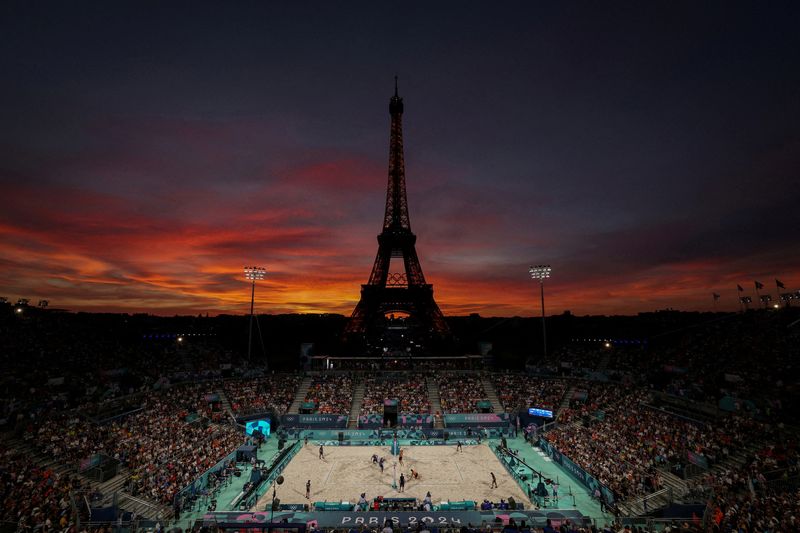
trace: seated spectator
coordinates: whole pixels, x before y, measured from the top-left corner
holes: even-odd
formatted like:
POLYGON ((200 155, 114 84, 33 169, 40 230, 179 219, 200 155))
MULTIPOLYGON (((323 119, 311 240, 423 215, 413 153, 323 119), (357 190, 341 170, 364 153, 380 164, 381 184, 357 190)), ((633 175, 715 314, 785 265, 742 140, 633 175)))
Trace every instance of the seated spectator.
POLYGON ((487 397, 480 377, 470 373, 450 373, 440 372, 435 374, 435 379, 438 385, 442 409, 444 414, 463 413, 474 413, 479 412, 477 404, 481 401, 487 401, 487 397))

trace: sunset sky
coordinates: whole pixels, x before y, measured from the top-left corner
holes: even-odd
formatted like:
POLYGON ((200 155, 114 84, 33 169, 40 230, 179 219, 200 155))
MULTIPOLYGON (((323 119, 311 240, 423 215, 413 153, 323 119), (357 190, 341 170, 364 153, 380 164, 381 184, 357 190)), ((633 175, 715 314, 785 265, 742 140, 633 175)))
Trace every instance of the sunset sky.
POLYGON ((792 290, 800 289, 800 2, 519 2, 8 2, 0 6, 0 296, 50 300, 50 306, 75 310, 147 311, 158 314, 248 312, 250 292, 241 272, 244 265, 263 265, 269 273, 256 292, 261 312, 351 312, 374 261, 386 194, 389 128, 388 102, 396 73, 405 104, 404 133, 410 216, 422 267, 444 314, 529 315, 538 313, 538 286, 527 277, 529 264, 551 263, 554 276, 546 283, 547 313, 618 314, 667 308, 711 310, 713 292, 721 293, 720 310, 737 309, 736 283, 753 296, 754 279, 775 296, 775 277, 792 290))

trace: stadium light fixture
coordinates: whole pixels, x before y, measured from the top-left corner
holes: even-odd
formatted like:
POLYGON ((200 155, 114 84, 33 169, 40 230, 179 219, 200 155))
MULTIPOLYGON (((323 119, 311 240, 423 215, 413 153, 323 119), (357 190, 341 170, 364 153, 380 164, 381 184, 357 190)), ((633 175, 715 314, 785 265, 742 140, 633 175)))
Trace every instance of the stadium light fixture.
POLYGON ((547 352, 546 335, 545 309, 544 298, 544 280, 550 276, 552 270, 550 265, 537 265, 529 267, 529 273, 532 279, 538 280, 540 284, 542 320, 543 342, 543 358, 546 357, 547 352))
POLYGON ((252 343, 252 331, 254 312, 254 294, 256 281, 264 280, 266 275, 266 268, 255 266, 244 266, 244 273, 245 279, 251 281, 251 300, 249 325, 248 346, 248 352, 247 357, 248 365, 250 364, 252 343))

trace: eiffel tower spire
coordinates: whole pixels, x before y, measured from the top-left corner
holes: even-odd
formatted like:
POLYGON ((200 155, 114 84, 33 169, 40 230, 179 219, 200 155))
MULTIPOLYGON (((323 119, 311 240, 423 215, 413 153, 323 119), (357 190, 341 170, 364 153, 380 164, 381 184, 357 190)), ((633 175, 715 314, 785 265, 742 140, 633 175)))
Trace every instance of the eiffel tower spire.
POLYGON ((398 95, 397 77, 395 75, 395 95, 391 98, 389 107, 391 118, 389 163, 387 195, 384 222, 384 230, 400 228, 410 230, 405 181, 405 172, 402 127, 403 101, 398 95))
POLYGON ((397 80, 395 76, 395 94, 390 98, 389 109, 391 118, 388 180, 385 212, 382 232, 378 237, 378 252, 367 284, 362 285, 361 297, 345 330, 346 337, 359 334, 365 337, 381 337, 380 333, 386 326, 386 315, 392 313, 403 313, 408 315, 408 325, 420 336, 442 338, 449 336, 449 329, 439 308, 433 298, 433 286, 426 282, 415 248, 416 236, 411 232, 407 201, 402 128, 403 101, 398 93, 397 80), (389 272, 392 258, 402 259, 403 272, 389 272))

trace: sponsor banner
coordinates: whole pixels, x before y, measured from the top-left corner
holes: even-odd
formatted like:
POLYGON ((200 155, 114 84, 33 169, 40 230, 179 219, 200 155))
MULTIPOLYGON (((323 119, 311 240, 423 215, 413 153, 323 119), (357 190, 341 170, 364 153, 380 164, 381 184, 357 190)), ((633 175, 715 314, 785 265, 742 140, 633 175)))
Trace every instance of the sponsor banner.
MULTIPOLYGON (((416 525, 441 528, 459 528, 463 526, 501 523, 506 525, 511 517, 518 521, 525 520, 528 524, 542 527, 549 519, 552 526, 558 527, 568 520, 574 524, 591 524, 586 517, 576 510, 526 510, 504 511, 442 511, 420 512, 370 512, 331 511, 311 512, 282 510, 273 512, 273 521, 277 523, 285 521, 288 529, 294 524, 300 524, 322 528, 358 528, 362 525, 370 529, 379 528, 386 522, 394 525, 415 527, 416 525)), ((270 522, 270 511, 253 512, 227 511, 204 514, 203 519, 204 525, 213 525, 223 528, 240 529, 259 528, 270 522)))
MULTIPOLYGON (((379 440, 369 440, 347 441, 340 442, 336 440, 323 441, 319 441, 319 443, 325 446, 384 446, 389 445, 389 441, 385 439, 379 440)), ((455 444, 455 441, 446 442, 440 439, 428 439, 424 440, 407 440, 409 446, 434 446, 455 444)), ((477 444, 477 441, 466 441, 465 444, 477 444)))
MULTIPOLYGON (((433 416, 429 414, 412 414, 403 414, 398 416, 397 423, 400 428, 407 427, 414 427, 432 428, 434 423, 433 416)), ((383 427, 384 418, 381 414, 374 413, 372 414, 358 416, 358 423, 360 428, 369 428, 378 429, 383 427)))
POLYGON ((347 428, 348 416, 341 414, 289 414, 280 416, 281 423, 284 427, 319 428, 347 428))
POLYGON ((691 451, 687 450, 687 459, 693 464, 707 470, 709 467, 707 459, 705 456, 695 453, 691 451))
MULTIPOLYGON (((571 460, 565 455, 561 454, 561 464, 564 468, 584 485, 589 487, 589 480, 590 476, 580 467, 571 460)), ((592 493, 595 487, 590 487, 592 489, 592 493)))
POLYGON ((398 424, 402 426, 411 426, 413 427, 420 426, 424 428, 432 428, 434 423, 433 415, 429 414, 403 414, 398 417, 398 424))
POLYGON ((586 390, 577 390, 573 392, 572 399, 578 400, 583 402, 587 401, 588 397, 588 391, 586 390))
POLYGON ((724 396, 719 400, 718 407, 722 410, 734 412, 739 411, 747 411, 751 412, 755 411, 756 405, 750 400, 737 398, 729 396, 724 396))
MULTIPOLYGON (((366 512, 348 511, 322 511, 313 513, 294 511, 276 511, 273 518, 276 523, 287 519, 288 523, 313 523, 319 528, 358 527, 362 525, 369 527, 380 527, 386 522, 397 525, 408 526, 425 525, 439 527, 457 527, 480 524, 482 520, 481 512, 475 511, 443 511, 421 512, 390 512, 370 511, 366 512)), ((269 523, 269 512, 225 512, 223 513, 209 513, 204 516, 204 521, 212 521, 222 527, 228 528, 258 523, 262 524, 269 523)))
POLYGON ((510 415, 507 413, 471 413, 467 414, 445 414, 444 419, 445 425, 449 427, 452 426, 507 426, 510 422, 510 415))
POLYGON ((82 473, 101 464, 102 456, 99 454, 94 454, 80 461, 79 470, 82 473))
MULTIPOLYGON (((367 441, 378 441, 381 445, 391 443, 394 437, 403 440, 410 440, 423 442, 427 440, 443 440, 446 434, 449 444, 455 444, 459 439, 463 443, 476 442, 478 437, 478 431, 471 428, 459 428, 437 429, 428 428, 416 429, 361 429, 357 430, 335 429, 306 429, 294 427, 280 429, 279 434, 289 439, 307 439, 317 441, 338 441, 339 433, 342 433, 345 441, 355 441, 354 444, 362 444, 367 445, 367 441)), ((511 428, 484 428, 481 432, 481 438, 499 438, 503 436, 511 436, 512 432, 511 428)))
POLYGON ((383 423, 383 417, 381 414, 373 413, 374 414, 362 415, 358 417, 358 424, 359 428, 378 428, 382 427, 383 423))
POLYGON ((413 526, 418 524, 445 527, 459 527, 463 525, 480 523, 481 519, 480 513, 476 511, 446 511, 424 512, 341 512, 336 511, 318 515, 319 525, 323 527, 348 527, 354 525, 378 526, 388 522, 393 524, 413 526))

